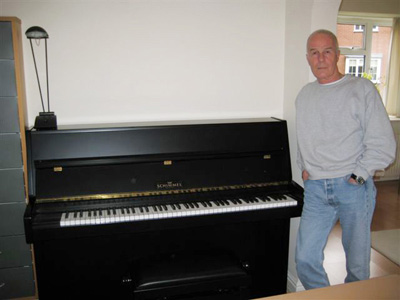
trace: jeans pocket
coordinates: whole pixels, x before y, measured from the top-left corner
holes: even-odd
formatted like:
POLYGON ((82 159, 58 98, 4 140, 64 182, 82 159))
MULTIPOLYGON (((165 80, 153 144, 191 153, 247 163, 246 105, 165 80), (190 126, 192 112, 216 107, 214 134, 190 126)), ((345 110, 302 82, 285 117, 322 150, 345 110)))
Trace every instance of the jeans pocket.
POLYGON ((361 185, 356 182, 352 183, 354 182, 350 182, 351 174, 344 176, 343 178, 346 183, 350 186, 355 187, 360 187, 363 185, 361 185))

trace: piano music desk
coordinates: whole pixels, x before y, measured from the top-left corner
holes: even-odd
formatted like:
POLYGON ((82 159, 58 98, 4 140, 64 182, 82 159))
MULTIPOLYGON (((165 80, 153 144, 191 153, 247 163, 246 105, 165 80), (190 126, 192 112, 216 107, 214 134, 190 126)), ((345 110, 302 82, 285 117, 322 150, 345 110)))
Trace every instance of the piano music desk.
POLYGON ((260 300, 290 300, 294 299, 299 300, 305 299, 309 300, 316 299, 320 300, 323 299, 357 299, 361 300, 374 299, 391 299, 396 300, 400 299, 400 275, 396 274, 397 275, 392 275, 374 278, 367 280, 331 286, 329 287, 281 295, 257 299, 260 300))

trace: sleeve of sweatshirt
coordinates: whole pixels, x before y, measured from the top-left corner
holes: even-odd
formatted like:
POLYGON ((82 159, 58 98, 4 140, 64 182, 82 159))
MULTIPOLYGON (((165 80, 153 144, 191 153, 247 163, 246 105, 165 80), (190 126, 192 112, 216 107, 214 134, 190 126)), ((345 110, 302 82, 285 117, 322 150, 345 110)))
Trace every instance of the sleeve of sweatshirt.
POLYGON ((297 148, 297 161, 296 159, 297 164, 301 171, 305 170, 305 168, 301 154, 300 150, 299 149, 299 145, 297 148))
POLYGON ((376 170, 383 169, 385 168, 394 161, 396 150, 396 143, 392 127, 390 121, 379 94, 375 87, 371 84, 372 88, 369 88, 365 99, 365 117, 362 124, 364 132, 364 137, 363 142, 364 152, 357 163, 356 168, 353 173, 366 179, 370 176, 373 176, 376 170))

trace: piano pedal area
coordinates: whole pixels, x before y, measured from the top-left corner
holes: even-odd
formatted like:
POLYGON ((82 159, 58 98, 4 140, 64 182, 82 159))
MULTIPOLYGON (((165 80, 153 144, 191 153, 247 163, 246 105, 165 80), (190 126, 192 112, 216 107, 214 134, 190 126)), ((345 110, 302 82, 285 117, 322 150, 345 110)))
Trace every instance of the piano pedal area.
POLYGON ((242 262, 231 254, 227 253, 176 253, 143 259, 132 264, 128 275, 123 278, 122 283, 123 288, 132 296, 130 299, 139 300, 182 300, 186 299, 191 300, 240 300, 249 299, 249 287, 251 283, 251 277, 248 273, 249 267, 249 262, 242 262))

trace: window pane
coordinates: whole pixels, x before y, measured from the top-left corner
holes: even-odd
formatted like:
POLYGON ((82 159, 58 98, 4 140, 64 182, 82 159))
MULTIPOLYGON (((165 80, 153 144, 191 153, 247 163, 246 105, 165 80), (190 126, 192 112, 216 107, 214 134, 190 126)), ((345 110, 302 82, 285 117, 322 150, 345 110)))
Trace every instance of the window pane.
POLYGON ((377 82, 377 78, 379 77, 379 69, 378 71, 380 64, 380 60, 378 59, 373 59, 371 60, 370 69, 371 79, 373 82, 377 82))
POLYGON ((373 31, 372 39, 371 63, 369 72, 373 77, 372 81, 378 84, 378 88, 383 96, 385 93, 387 65, 388 65, 390 45, 391 33, 392 28, 385 26, 379 26, 379 31, 373 31))
POLYGON ((363 49, 365 48, 364 37, 365 30, 364 29, 364 25, 346 24, 337 24, 337 36, 340 47, 344 48, 355 49, 363 49))
POLYGON ((339 72, 343 74, 350 74, 355 76, 362 77, 364 71, 365 61, 365 57, 360 55, 340 55, 339 61, 338 64, 339 72))

